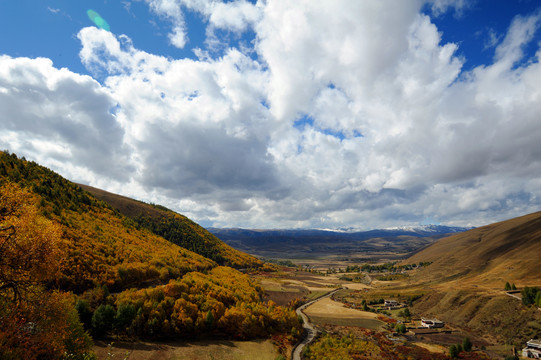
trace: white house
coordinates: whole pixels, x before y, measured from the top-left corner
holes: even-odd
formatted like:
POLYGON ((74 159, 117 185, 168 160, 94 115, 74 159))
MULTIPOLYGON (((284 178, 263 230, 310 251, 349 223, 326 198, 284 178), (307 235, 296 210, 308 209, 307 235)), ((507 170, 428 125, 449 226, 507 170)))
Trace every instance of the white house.
POLYGON ((534 358, 541 359, 541 340, 536 340, 532 339, 526 343, 526 347, 522 349, 522 356, 528 358, 534 358))
POLYGON ((384 307, 390 309, 397 307, 399 307, 400 304, 395 300, 384 300, 384 307))
POLYGON ((440 328, 444 327, 444 322, 441 321, 436 319, 428 319, 422 318, 421 320, 421 324, 423 327, 430 328, 440 328))

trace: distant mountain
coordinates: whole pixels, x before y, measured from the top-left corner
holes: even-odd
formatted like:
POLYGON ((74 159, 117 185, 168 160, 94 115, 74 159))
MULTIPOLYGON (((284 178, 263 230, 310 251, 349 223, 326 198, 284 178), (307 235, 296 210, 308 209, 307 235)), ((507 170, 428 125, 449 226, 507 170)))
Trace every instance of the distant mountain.
POLYGON ((484 284, 493 284, 501 286, 507 281, 514 282, 521 285, 541 285, 541 212, 535 213, 481 227, 441 239, 409 258, 405 262, 433 261, 420 275, 423 280, 440 282, 453 281, 469 282, 473 285, 484 284))
POLYGON ((444 236, 468 230, 469 228, 452 227, 437 225, 384 229, 379 229, 367 231, 359 231, 351 229, 331 230, 305 229, 288 229, 266 230, 230 228, 208 228, 209 231, 228 244, 236 248, 249 253, 262 256, 286 258, 313 257, 321 255, 343 255, 354 252, 393 252, 403 255, 416 251, 444 236))
POLYGON ((417 233, 424 236, 428 234, 447 234, 463 232, 472 229, 472 227, 454 227, 442 225, 419 225, 417 226, 404 226, 394 227, 383 229, 389 231, 405 231, 417 233))

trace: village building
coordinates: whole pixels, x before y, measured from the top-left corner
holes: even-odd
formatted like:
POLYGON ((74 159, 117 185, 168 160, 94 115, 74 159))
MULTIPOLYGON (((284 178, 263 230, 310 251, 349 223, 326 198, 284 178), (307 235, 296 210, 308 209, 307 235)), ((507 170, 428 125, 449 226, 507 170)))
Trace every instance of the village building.
POLYGON ((536 340, 532 339, 526 343, 526 347, 522 349, 522 357, 528 358, 532 358, 541 359, 541 340, 536 340))
POLYGON ((436 319, 428 319, 422 318, 421 320, 421 324, 423 327, 430 328, 443 328, 444 326, 444 322, 441 321, 436 319))
POLYGON ((384 307, 390 310, 395 309, 393 308, 398 308, 400 307, 400 303, 398 301, 394 300, 384 300, 384 307))

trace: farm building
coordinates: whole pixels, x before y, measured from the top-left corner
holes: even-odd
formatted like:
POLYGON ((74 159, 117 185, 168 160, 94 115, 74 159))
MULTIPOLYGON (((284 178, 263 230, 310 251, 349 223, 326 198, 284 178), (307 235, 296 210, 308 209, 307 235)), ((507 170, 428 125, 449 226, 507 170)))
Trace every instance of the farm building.
POLYGON ((399 303, 395 300, 384 300, 384 307, 390 310, 394 308, 396 308, 400 307, 400 303, 399 303))
POLYGON ((428 319, 422 318, 421 320, 421 324, 423 327, 430 328, 440 328, 444 327, 444 322, 441 321, 436 319, 428 319))
POLYGON ((522 349, 522 356, 528 358, 534 358, 541 359, 541 340, 536 340, 532 339, 526 343, 526 347, 522 349))

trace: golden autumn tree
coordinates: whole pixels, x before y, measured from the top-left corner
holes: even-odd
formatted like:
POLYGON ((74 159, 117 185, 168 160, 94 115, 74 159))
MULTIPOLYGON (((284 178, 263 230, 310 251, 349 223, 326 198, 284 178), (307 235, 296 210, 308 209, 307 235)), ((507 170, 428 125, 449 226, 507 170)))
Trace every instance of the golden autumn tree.
POLYGON ((10 296, 12 301, 17 304, 24 298, 25 294, 34 285, 42 283, 55 277, 59 268, 60 255, 58 245, 60 241, 60 229, 49 220, 40 215, 36 206, 36 198, 13 183, 6 183, 0 187, 0 296, 10 296))
POLYGON ((7 182, 0 186, 0 359, 16 359, 61 358, 68 355, 75 359, 88 358, 87 350, 91 347, 91 339, 84 331, 74 308, 72 295, 46 291, 42 285, 54 279, 58 273, 61 253, 59 246, 61 237, 59 227, 49 220, 40 215, 36 206, 37 198, 17 185, 7 182))

